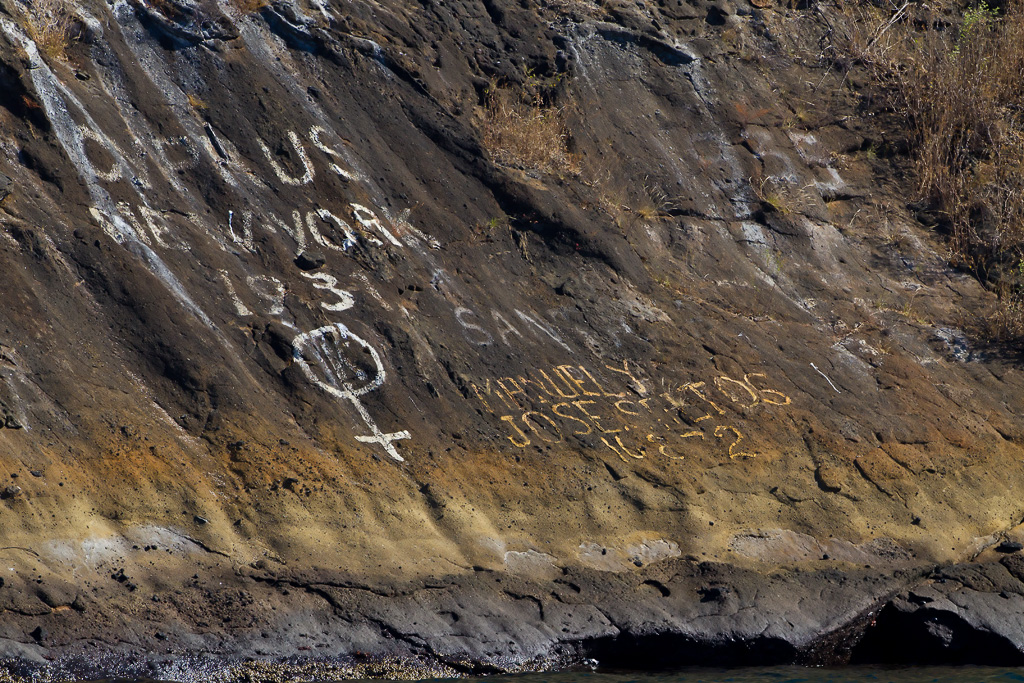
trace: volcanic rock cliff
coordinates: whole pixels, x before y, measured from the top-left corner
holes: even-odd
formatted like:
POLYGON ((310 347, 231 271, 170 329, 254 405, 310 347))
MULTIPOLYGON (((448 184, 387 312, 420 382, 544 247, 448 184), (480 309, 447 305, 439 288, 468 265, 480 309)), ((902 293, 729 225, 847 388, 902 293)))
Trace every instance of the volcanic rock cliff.
POLYGON ((569 665, 588 659, 628 666, 691 662, 1024 659, 1020 562, 1024 376, 1014 355, 971 337, 969 321, 995 300, 972 277, 948 267, 943 239, 907 209, 915 190, 900 133, 866 75, 827 58, 834 8, 814 2, 785 7, 766 0, 445 0, 82 0, 73 4, 0 0, 0 548, 0 644, 13 670, 75 675, 274 677, 290 667, 308 677, 377 672, 452 673, 569 665), (915 647, 892 648, 894 632, 915 647))

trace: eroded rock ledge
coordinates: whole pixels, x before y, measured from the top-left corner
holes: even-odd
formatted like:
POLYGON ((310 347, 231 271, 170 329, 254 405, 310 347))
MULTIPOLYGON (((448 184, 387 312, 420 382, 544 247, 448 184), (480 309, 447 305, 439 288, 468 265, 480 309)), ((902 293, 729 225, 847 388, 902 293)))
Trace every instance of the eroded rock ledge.
POLYGON ((549 581, 485 569, 418 582, 364 584, 352 576, 316 570, 267 574, 263 569, 231 572, 209 565, 183 590, 154 592, 147 614, 131 613, 138 593, 151 588, 123 575, 115 577, 128 591, 67 602, 57 589, 36 592, 45 607, 26 604, 5 610, 6 627, 35 625, 30 644, 4 641, 5 667, 10 676, 52 679, 143 676, 163 680, 334 680, 353 677, 422 678, 580 667, 663 669, 688 665, 927 663, 1020 665, 1024 658, 1022 557, 1015 554, 993 561, 937 568, 791 567, 770 575, 715 563, 670 558, 626 573, 566 569, 549 581), (103 639, 94 635, 101 624, 109 635, 103 639))

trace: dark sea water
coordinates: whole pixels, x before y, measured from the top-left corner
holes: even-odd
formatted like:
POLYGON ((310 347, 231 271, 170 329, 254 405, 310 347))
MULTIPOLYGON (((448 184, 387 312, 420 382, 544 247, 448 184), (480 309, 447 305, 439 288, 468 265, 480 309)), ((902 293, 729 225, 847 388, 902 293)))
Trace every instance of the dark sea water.
MULTIPOLYGON (((662 673, 619 673, 573 672, 491 676, 475 678, 425 679, 419 683, 1024 683, 1024 668, 967 666, 899 667, 865 666, 826 668, 814 668, 795 666, 774 667, 724 668, 702 667, 662 673)), ((157 680, 135 678, 96 680, 87 683, 163 683, 157 680)), ((360 679, 359 683, 411 683, 407 680, 360 679)), ((355 678, 335 683, 356 683, 355 678)))
POLYGON ((874 667, 811 668, 788 666, 778 667, 726 669, 704 668, 687 669, 669 673, 648 674, 620 673, 576 673, 536 674, 468 679, 480 683, 1007 683, 1024 682, 1024 668, 965 667, 874 667))

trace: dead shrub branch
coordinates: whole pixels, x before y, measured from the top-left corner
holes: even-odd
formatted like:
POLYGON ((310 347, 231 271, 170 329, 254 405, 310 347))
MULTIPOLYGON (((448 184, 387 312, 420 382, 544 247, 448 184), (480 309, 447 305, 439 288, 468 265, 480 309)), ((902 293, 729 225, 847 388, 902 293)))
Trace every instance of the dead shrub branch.
MULTIPOLYGON (((941 15, 939 6, 916 5, 913 13, 906 3, 887 15, 870 3, 840 3, 834 28, 836 54, 844 53, 847 67, 852 63, 865 64, 890 94, 892 107, 902 116, 915 162, 921 202, 937 227, 948 233, 952 263, 970 270, 1005 300, 1008 314, 1000 317, 1001 336, 1006 336, 1007 320, 1019 320, 1024 291, 1024 12, 1018 3, 1006 3, 998 10, 981 1, 951 20, 941 15)), ((1022 324, 1016 336, 1024 335, 1022 324)))

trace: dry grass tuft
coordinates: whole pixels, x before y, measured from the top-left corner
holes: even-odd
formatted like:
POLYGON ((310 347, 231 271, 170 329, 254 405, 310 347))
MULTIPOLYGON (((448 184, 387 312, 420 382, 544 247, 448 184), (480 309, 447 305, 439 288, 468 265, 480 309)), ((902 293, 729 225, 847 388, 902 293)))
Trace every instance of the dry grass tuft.
POLYGON ((576 21, 581 21, 587 19, 603 18, 606 14, 607 9, 592 0, 541 0, 540 6, 553 11, 559 15, 571 18, 576 21))
POLYGON ((994 307, 990 315, 986 317, 981 332, 983 336, 998 342, 1019 342, 1024 335, 1024 300, 1019 292, 1005 294, 1000 297, 999 305, 994 307))
POLYGON ((840 3, 833 50, 846 54, 847 66, 864 63, 891 95, 891 103, 905 122, 915 162, 922 204, 939 228, 949 233, 951 262, 970 271, 1000 295, 1005 304, 994 322, 993 336, 1004 338, 1017 328, 1024 335, 1021 303, 1024 299, 1024 8, 1018 3, 1004 3, 1004 10, 991 7, 983 0, 949 21, 950 13, 941 14, 941 5, 900 5, 885 12, 868 3, 840 3))
POLYGON ((208 105, 201 98, 194 94, 190 93, 185 95, 188 103, 192 108, 197 110, 204 111, 208 109, 208 105))
POLYGON ((268 0, 232 0, 232 4, 237 11, 243 15, 249 15, 257 13, 269 6, 268 0))
POLYGON ((568 149, 569 136, 566 123, 566 109, 548 104, 541 95, 527 97, 510 88, 492 87, 488 93, 484 111, 483 143, 495 163, 552 174, 578 174, 580 169, 578 158, 568 149))
POLYGON ((773 175, 758 175, 747 179, 754 195, 765 209, 787 216, 806 207, 811 200, 812 194, 809 187, 798 187, 793 179, 786 178, 773 175))
POLYGON ((67 51, 73 39, 76 22, 72 4, 67 0, 32 0, 27 12, 27 32, 36 45, 41 54, 54 60, 67 61, 67 51))
POLYGON ((152 8, 167 18, 173 20, 178 20, 183 16, 183 12, 181 8, 171 0, 147 0, 152 8))
POLYGON ((660 185, 651 182, 649 178, 645 178, 643 190, 634 210, 637 217, 641 220, 647 222, 672 218, 674 212, 680 211, 679 202, 668 194, 660 185))
POLYGON ((982 3, 964 14, 962 24, 954 34, 919 40, 904 67, 895 77, 899 97, 914 137, 920 186, 925 201, 938 213, 949 232, 954 262, 972 271, 999 294, 1004 304, 994 318, 994 337, 1005 339, 1022 333, 1020 300, 1024 294, 1024 87, 1024 14, 1018 4, 1010 4, 1002 16, 982 3))
POLYGON ((867 64, 879 73, 898 69, 901 60, 905 58, 907 33, 906 26, 909 4, 898 6, 887 6, 861 0, 837 0, 835 20, 830 26, 830 31, 823 52, 847 70, 854 64, 867 64))
POLYGON ((1024 13, 1014 4, 1003 17, 983 4, 965 13, 963 23, 953 36, 934 33, 920 38, 907 52, 902 69, 893 75, 900 104, 911 126, 922 194, 929 203, 946 217, 952 234, 952 247, 968 264, 985 270, 1010 255, 1013 268, 1024 254, 1024 78, 1024 13))
POLYGON ((581 182, 592 189, 590 195, 594 203, 583 204, 584 208, 597 210, 607 215, 620 230, 624 233, 640 224, 648 224, 672 219, 683 211, 681 200, 665 191, 661 184, 653 180, 649 176, 645 177, 639 192, 630 189, 636 186, 627 180, 622 180, 605 162, 599 162, 598 167, 581 171, 581 182))

